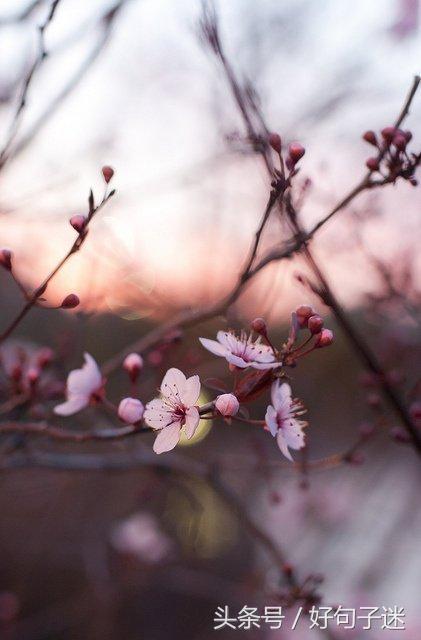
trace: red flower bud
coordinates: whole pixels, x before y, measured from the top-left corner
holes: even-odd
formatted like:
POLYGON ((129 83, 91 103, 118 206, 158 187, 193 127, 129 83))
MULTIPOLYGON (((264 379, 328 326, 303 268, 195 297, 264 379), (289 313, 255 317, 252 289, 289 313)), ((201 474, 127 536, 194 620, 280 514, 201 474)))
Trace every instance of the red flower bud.
POLYGON ((105 166, 103 167, 102 168, 102 174, 106 183, 108 184, 111 180, 114 174, 114 170, 109 166, 105 166))
POLYGON ((281 137, 276 133, 270 133, 268 138, 270 146, 278 153, 280 153, 282 148, 282 144, 281 137))
POLYGON ((27 379, 30 385, 30 386, 34 386, 37 382, 39 378, 40 374, 40 373, 39 369, 35 367, 32 367, 28 370, 27 375, 27 379))
POLYGON ((318 334, 317 341, 315 344, 316 347, 320 348, 324 347, 329 346, 333 343, 334 337, 334 335, 332 331, 328 329, 324 329, 318 334))
POLYGON ((255 318, 251 323, 251 328, 257 333, 262 335, 266 335, 267 333, 267 327, 266 323, 264 319, 259 317, 260 318, 255 318))
POLYGON ((398 150, 403 151, 405 150, 407 143, 406 137, 403 134, 399 133, 393 137, 393 144, 398 150))
POLYGON ((413 136, 412 137, 412 132, 408 130, 407 130, 403 132, 403 134, 408 144, 410 142, 413 136))
POLYGON ((0 265, 4 268, 9 271, 11 271, 12 267, 12 252, 8 249, 5 248, 0 250, 0 265))
POLYGON ((87 218, 83 215, 79 214, 72 216, 69 221, 72 227, 80 234, 85 228, 87 222, 87 218))
POLYGON ((390 437, 396 442, 400 444, 408 444, 411 440, 410 436, 409 435, 405 430, 398 426, 392 428, 389 433, 390 433, 390 437))
POLYGON ((306 327, 308 320, 311 316, 316 315, 312 307, 308 305, 302 305, 297 308, 295 312, 298 324, 300 328, 306 327))
POLYGON ((409 408, 411 417, 415 420, 420 420, 421 418, 421 401, 416 401, 411 404, 410 409, 409 408))
POLYGON ((379 161, 378 159, 374 157, 371 157, 366 160, 366 165, 370 171, 377 171, 379 168, 379 161))
POLYGON ((308 328, 313 335, 316 334, 320 333, 323 327, 323 319, 318 315, 316 314, 309 317, 308 320, 307 324, 308 328))
POLYGON ((374 146, 377 146, 377 140, 376 136, 374 132, 370 130, 368 130, 362 136, 365 141, 374 146))
POLYGON ((305 152, 305 148, 299 143, 291 143, 288 150, 289 152, 289 156, 294 164, 296 163, 304 156, 305 152))
POLYGON ((62 302, 60 306, 64 309, 71 309, 76 307, 80 304, 80 300, 78 296, 77 295, 72 293, 72 294, 67 295, 62 302))
POLYGON ((42 369, 49 365, 52 361, 54 358, 54 353, 52 349, 48 347, 44 347, 38 352, 36 360, 38 366, 42 369))
POLYGON ((397 132, 395 127, 391 126, 383 128, 381 132, 381 133, 386 142, 390 143, 397 132))

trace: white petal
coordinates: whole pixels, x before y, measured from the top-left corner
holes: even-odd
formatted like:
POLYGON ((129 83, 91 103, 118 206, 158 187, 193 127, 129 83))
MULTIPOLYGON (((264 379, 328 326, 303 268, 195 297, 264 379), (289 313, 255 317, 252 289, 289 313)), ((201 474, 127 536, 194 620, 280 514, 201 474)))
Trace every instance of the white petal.
POLYGON ((190 407, 186 413, 185 432, 188 439, 190 439, 194 434, 198 425, 200 420, 200 416, 198 411, 196 407, 190 407))
POLYGON ((271 434, 271 435, 275 437, 278 431, 278 427, 276 410, 275 410, 273 406, 269 405, 267 408, 265 418, 266 425, 267 425, 271 434))
POLYGON ((288 447, 284 437, 283 434, 282 430, 279 430, 277 436, 277 443, 279 447, 279 448, 285 457, 291 461, 293 461, 293 459, 288 449, 288 447))
POLYGON ((285 441, 290 448, 297 450, 303 448, 305 444, 304 430, 303 430, 307 423, 294 419, 290 419, 285 425, 282 429, 285 441))
POLYGON ((237 339, 229 332, 221 330, 217 332, 217 341, 223 346, 227 349, 231 350, 234 344, 235 346, 237 342, 237 339))
POLYGON ((72 396, 70 399, 54 408, 54 411, 57 415, 68 416, 78 412, 89 404, 89 397, 78 395, 80 396, 72 396))
POLYGON ((102 376, 97 364, 89 353, 84 353, 85 363, 82 368, 71 371, 67 380, 67 392, 69 396, 82 394, 89 395, 100 388, 102 384, 102 376))
POLYGON ((265 370, 273 368, 276 368, 281 366, 280 362, 263 363, 255 362, 250 362, 249 365, 250 366, 255 369, 261 370, 265 370))
POLYGON ((173 422, 173 414, 163 400, 159 399, 155 399, 147 403, 144 414, 144 419, 147 425, 155 429, 162 429, 173 422))
POLYGON ((166 373, 161 384, 160 390, 164 397, 168 399, 173 403, 178 404, 183 404, 182 397, 185 390, 187 381, 185 376, 178 368, 170 368, 166 373))
POLYGON ((201 342, 202 346, 215 355, 220 356, 225 356, 227 348, 216 341, 205 338, 199 338, 200 343, 201 342))
POLYGON ((172 450, 179 442, 181 424, 177 422, 160 430, 156 438, 153 446, 153 450, 158 454, 172 450))
POLYGON ((201 386, 199 376, 195 375, 187 379, 185 387, 181 394, 181 398, 185 406, 190 407, 196 404, 200 394, 200 390, 201 386))
POLYGON ((286 399, 290 400, 291 396, 291 388, 289 384, 285 383, 281 383, 279 379, 272 384, 271 393, 271 397, 273 406, 277 409, 279 409, 281 405, 283 406, 286 399))
POLYGON ((246 368, 251 365, 250 364, 250 363, 244 361, 241 357, 228 353, 226 354, 226 359, 229 363, 234 365, 238 367, 239 368, 246 368))

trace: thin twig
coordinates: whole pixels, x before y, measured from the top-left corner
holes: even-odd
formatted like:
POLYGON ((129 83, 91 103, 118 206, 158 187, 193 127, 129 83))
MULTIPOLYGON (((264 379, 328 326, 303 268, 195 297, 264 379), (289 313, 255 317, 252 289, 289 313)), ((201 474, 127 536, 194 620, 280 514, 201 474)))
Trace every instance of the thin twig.
MULTIPOLYGON (((37 303, 40 298, 45 292, 50 282, 68 261, 70 257, 79 251, 87 236, 88 223, 92 220, 93 216, 103 207, 114 194, 114 189, 108 194, 106 194, 100 204, 96 207, 89 205, 90 209, 88 217, 88 221, 84 231, 78 235, 70 248, 61 260, 44 280, 27 299, 27 301, 21 310, 0 336, 0 344, 9 337, 20 323, 37 303)), ((94 197, 91 194, 90 199, 94 197)))
POLYGON ((53 20, 55 14, 60 0, 53 0, 50 7, 48 14, 45 20, 38 28, 39 40, 38 53, 24 80, 21 96, 15 113, 14 115, 6 141, 0 153, 0 172, 11 156, 9 152, 12 145, 18 132, 21 119, 26 103, 29 90, 33 79, 36 73, 46 59, 48 55, 45 45, 45 31, 53 20))

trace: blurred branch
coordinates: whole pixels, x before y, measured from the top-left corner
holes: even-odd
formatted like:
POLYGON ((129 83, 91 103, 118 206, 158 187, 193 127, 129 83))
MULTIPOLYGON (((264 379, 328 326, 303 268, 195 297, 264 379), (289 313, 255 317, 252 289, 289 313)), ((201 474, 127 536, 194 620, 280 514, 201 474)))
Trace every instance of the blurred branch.
POLYGON ((75 455, 35 451, 13 455, 0 460, 0 470, 7 470, 36 467, 47 468, 59 470, 86 470, 127 469, 134 466, 150 467, 159 473, 167 473, 196 478, 210 485, 225 504, 236 516, 245 529, 260 545, 284 577, 285 581, 289 588, 294 602, 307 599, 311 595, 302 590, 300 583, 293 570, 286 560, 284 553, 265 531, 259 527, 247 512, 239 499, 217 476, 213 465, 186 458, 174 453, 170 456, 158 456, 147 448, 133 452, 129 455, 115 456, 111 460, 104 456, 87 454, 75 455))
MULTIPOLYGON (((13 148, 13 144, 17 134, 23 111, 26 105, 27 95, 34 76, 36 72, 48 55, 44 43, 44 31, 53 18, 55 11, 60 0, 54 0, 49 14, 45 22, 40 28, 40 40, 39 53, 25 80, 21 99, 16 112, 6 144, 0 154, 0 172, 6 163, 15 158, 26 149, 70 94, 77 88, 109 41, 115 20, 120 10, 129 0, 118 0, 114 6, 107 10, 105 14, 100 17, 99 22, 102 32, 96 44, 76 71, 56 97, 52 99, 45 109, 13 148)), ((27 15, 22 14, 21 19, 26 19, 27 15)))
POLYGON ((43 422, 8 422, 4 423, 0 423, 0 434, 13 433, 20 433, 36 435, 44 435, 53 439, 63 441, 79 443, 90 441, 99 441, 120 439, 130 435, 149 432, 152 430, 147 427, 140 428, 132 425, 119 427, 114 429, 97 429, 89 431, 76 431, 68 430, 43 422))
MULTIPOLYGON (((36 73, 48 56, 45 46, 45 31, 53 20, 60 0, 53 0, 51 4, 49 12, 44 22, 38 28, 39 38, 38 53, 24 81, 21 96, 14 116, 11 125, 6 141, 0 153, 0 172, 11 157, 10 149, 18 132, 19 127, 23 111, 26 105, 27 96, 33 79, 36 73)), ((29 7, 29 15, 38 3, 34 3, 34 5, 29 7)), ((21 14, 26 18, 28 14, 21 14)))
POLYGON ((128 0, 119 0, 112 9, 108 10, 105 15, 101 16, 100 21, 102 32, 96 44, 64 87, 58 94, 47 106, 13 150, 13 158, 17 157, 28 146, 44 127, 66 99, 77 88, 109 41, 112 33, 113 25, 119 11, 128 0))

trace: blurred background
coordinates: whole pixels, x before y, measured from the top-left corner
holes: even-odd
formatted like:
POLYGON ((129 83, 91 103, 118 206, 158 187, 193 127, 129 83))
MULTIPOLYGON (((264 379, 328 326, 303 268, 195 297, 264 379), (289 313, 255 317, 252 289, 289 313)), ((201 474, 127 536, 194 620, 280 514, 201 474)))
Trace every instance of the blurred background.
MULTIPOLYGON (((45 35, 48 57, 33 77, 10 160, 0 171, 0 238, 13 251, 16 274, 29 287, 37 286, 75 239, 67 219, 86 210, 89 188, 102 198, 101 165, 113 165, 117 195, 96 218, 84 249, 70 261, 48 288, 48 302, 58 304, 70 291, 79 294, 82 303, 74 313, 34 310, 21 326, 8 350, 48 345, 58 354, 55 372, 64 380, 70 366, 79 366, 85 349, 102 362, 177 310, 210 304, 231 288, 267 199, 268 185, 264 168, 244 141, 242 123, 220 70, 198 36, 199 0, 61 1, 45 35)), ((233 515, 206 483, 183 478, 167 482, 154 469, 85 471, 19 470, 0 475, 0 629, 7 640, 93 639, 230 638, 242 632, 212 630, 216 606, 272 605, 273 569, 233 515)), ((391 632, 395 638, 419 639, 420 534, 419 463, 411 448, 390 438, 398 423, 339 332, 334 347, 309 358, 291 374, 294 391, 310 409, 309 457, 320 458, 351 447, 363 422, 383 423, 366 449, 364 462, 310 475, 308 489, 280 456, 271 439, 246 425, 202 424, 199 440, 182 451, 191 458, 214 458, 251 513, 284 548, 300 575, 321 574, 325 579, 320 588, 327 602, 355 606, 405 606, 408 630, 391 632)), ((216 4, 224 46, 239 77, 248 79, 258 91, 266 121, 285 141, 298 140, 306 147, 299 181, 311 180, 301 213, 308 229, 362 178, 370 151, 360 134, 390 125, 398 114, 414 74, 420 72, 419 0, 336 1, 332 0, 233 0, 216 4)), ((321 230, 312 244, 337 295, 409 402, 420 392, 419 190, 403 183, 362 196, 321 230)), ((45 20, 50 3, 0 0, 0 148, 8 138, 24 80, 38 52, 37 26, 45 20)), ((303 301, 328 312, 294 277, 306 269, 299 256, 264 270, 231 311, 227 323, 244 326, 255 316, 265 316, 278 343, 285 339, 290 310, 303 301)), ((144 403, 153 396, 165 370, 173 364, 204 379, 226 376, 225 365, 203 352, 196 337, 211 336, 226 322, 221 319, 187 333, 169 348, 148 352, 138 391, 144 403)), ((2 325, 6 326, 22 303, 12 281, 2 272, 2 325)), ((421 102, 417 95, 406 125, 419 141, 421 102)), ((250 638, 290 638, 285 630, 268 631, 267 627, 244 632, 250 638)), ((119 373, 109 381, 110 394, 116 402, 128 389, 119 373)), ((266 232, 263 248, 271 247, 284 231, 276 218, 266 232)), ((112 445, 112 455, 122 456, 142 445, 133 439, 112 445)), ((72 454, 110 452, 109 444, 61 449, 72 454)), ((83 429, 98 420, 98 413, 89 408, 78 422, 83 429)), ((381 638, 386 632, 354 632, 338 637, 381 638)), ((291 635, 304 640, 323 636, 304 627, 291 635)), ((249 409, 258 418, 266 408, 263 399, 249 409)), ((57 450, 57 444, 37 440, 43 451, 57 450)))

